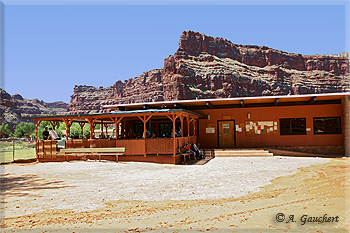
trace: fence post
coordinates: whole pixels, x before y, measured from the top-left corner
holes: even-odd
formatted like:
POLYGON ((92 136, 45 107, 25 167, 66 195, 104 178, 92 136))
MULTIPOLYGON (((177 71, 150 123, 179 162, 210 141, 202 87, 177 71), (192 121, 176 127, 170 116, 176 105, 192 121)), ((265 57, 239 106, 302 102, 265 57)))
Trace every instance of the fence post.
POLYGON ((15 159, 15 140, 13 140, 13 162, 15 159))

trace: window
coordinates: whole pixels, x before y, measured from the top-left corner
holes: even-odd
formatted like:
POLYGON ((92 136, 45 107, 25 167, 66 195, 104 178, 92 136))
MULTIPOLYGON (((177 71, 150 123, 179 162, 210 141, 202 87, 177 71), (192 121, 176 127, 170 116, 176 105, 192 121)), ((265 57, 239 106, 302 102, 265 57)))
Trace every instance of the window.
POLYGON ((280 135, 306 135, 306 118, 286 118, 284 119, 280 119, 280 135))
POLYGON ((314 128, 314 134, 341 134, 341 118, 339 117, 319 117, 317 118, 313 118, 314 128))

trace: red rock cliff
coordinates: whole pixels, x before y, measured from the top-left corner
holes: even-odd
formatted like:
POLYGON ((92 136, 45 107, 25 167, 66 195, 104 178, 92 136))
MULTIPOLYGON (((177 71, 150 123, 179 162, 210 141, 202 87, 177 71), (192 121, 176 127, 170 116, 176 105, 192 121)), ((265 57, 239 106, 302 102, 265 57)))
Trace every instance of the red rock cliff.
POLYGON ((0 124, 8 124, 11 131, 14 131, 16 125, 22 121, 29 121, 22 118, 35 115, 54 114, 52 115, 63 114, 67 114, 67 103, 61 102, 59 101, 51 103, 47 103, 41 100, 35 99, 27 99, 23 98, 20 94, 11 95, 4 90, 0 88, 0 124))
POLYGON ((297 54, 288 53, 263 46, 237 45, 227 40, 220 38, 215 38, 196 32, 186 31, 180 36, 179 47, 174 56, 170 55, 164 61, 164 68, 148 71, 137 77, 124 82, 118 81, 112 86, 107 88, 87 86, 76 86, 67 110, 71 113, 83 113, 109 111, 101 107, 104 105, 122 103, 145 102, 202 98, 222 98, 240 96, 252 96, 298 94, 336 92, 350 91, 349 84, 349 60, 344 57, 322 55, 304 56, 297 54))

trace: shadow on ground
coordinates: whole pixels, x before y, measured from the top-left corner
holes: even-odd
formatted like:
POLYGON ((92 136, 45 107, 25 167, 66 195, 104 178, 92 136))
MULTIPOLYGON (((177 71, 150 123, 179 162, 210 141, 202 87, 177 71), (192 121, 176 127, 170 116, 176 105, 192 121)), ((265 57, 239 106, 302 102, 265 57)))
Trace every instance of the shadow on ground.
POLYGON ((36 175, 18 175, 4 174, 0 176, 0 182, 1 184, 0 189, 1 195, 10 196, 21 196, 34 195, 30 193, 31 191, 40 190, 59 189, 73 186, 69 186, 63 185, 63 181, 49 181, 39 177, 36 175))

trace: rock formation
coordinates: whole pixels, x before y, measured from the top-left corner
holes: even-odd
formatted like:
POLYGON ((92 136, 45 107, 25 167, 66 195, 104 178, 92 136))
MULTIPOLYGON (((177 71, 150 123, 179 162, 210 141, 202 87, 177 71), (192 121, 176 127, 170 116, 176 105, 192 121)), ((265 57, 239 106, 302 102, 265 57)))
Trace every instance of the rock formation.
POLYGON ((13 99, 12 98, 10 94, 9 94, 5 91, 1 89, 0 90, 0 124, 8 124, 11 131, 13 131, 15 126, 16 125, 21 122, 20 121, 21 115, 17 105, 17 102, 13 99))
POLYGON ((109 111, 101 107, 104 105, 122 103, 144 102, 192 99, 221 98, 244 96, 281 95, 321 93, 350 91, 349 82, 349 62, 347 57, 326 55, 314 55, 306 56, 284 52, 263 46, 237 45, 227 40, 220 38, 215 38, 196 32, 186 31, 182 33, 176 53, 165 58, 163 69, 157 69, 146 72, 139 76, 124 82, 118 81, 113 86, 105 88, 98 88, 90 86, 75 86, 68 109, 71 114, 109 111))
POLYGON ((4 123, 9 125, 10 130, 14 130, 15 126, 22 121, 28 121, 22 118, 35 115, 41 115, 50 114, 54 115, 59 114, 67 114, 67 108, 68 104, 60 101, 51 103, 47 103, 41 100, 35 99, 24 99, 21 95, 17 94, 13 95, 8 94, 5 90, 0 89, 0 124, 4 123))

